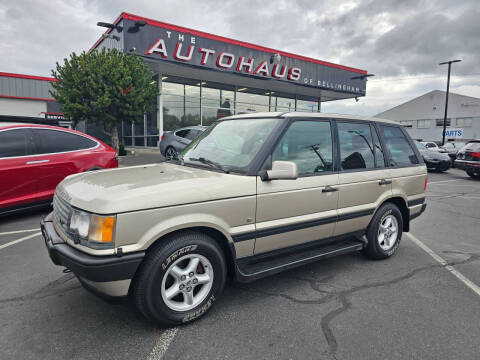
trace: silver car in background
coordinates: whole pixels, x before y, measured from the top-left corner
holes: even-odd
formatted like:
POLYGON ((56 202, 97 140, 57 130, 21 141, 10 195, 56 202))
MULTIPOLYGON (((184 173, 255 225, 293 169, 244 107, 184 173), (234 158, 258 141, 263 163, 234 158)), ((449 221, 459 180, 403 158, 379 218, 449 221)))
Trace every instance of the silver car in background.
POLYGON ((174 131, 164 132, 159 145, 161 154, 168 160, 176 158, 179 153, 194 139, 200 135, 208 127, 204 126, 191 126, 178 129, 174 131))

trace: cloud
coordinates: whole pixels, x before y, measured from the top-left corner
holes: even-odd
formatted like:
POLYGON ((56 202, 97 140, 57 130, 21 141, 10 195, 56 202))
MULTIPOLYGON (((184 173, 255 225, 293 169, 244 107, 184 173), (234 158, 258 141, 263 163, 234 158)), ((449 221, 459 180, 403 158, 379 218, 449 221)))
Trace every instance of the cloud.
POLYGON ((56 61, 61 61, 73 51, 87 50, 104 30, 95 26, 97 21, 112 21, 123 11, 279 49, 367 70, 377 76, 367 83, 367 95, 358 102, 348 100, 324 104, 322 109, 372 115, 431 90, 445 88, 446 68, 438 66, 438 62, 459 57, 463 62, 454 65, 451 90, 474 96, 479 94, 480 66, 478 59, 480 52, 480 11, 477 0, 452 1, 448 0, 327 0, 323 1, 291 0, 279 0, 273 3, 250 0, 197 1, 164 0, 159 3, 146 0, 90 0, 70 1, 62 0, 0 0, 0 71, 49 75, 56 61))

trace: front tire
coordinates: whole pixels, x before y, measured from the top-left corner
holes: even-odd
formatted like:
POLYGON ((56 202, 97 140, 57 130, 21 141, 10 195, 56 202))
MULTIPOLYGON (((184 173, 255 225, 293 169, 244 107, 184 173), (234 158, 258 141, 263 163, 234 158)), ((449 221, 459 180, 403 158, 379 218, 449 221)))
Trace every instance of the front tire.
POLYGON ((137 274, 134 281, 132 294, 136 305, 145 317, 162 326, 174 326, 193 321, 206 313, 212 306, 223 290, 226 279, 226 263, 221 249, 213 239, 200 232, 187 231, 175 234, 161 240, 159 244, 148 253, 137 274))
POLYGON ((386 203, 377 210, 368 227, 366 235, 368 241, 367 245, 363 250, 364 255, 372 259, 386 259, 394 254, 398 247, 402 236, 403 224, 403 217, 398 207, 392 203, 386 203))

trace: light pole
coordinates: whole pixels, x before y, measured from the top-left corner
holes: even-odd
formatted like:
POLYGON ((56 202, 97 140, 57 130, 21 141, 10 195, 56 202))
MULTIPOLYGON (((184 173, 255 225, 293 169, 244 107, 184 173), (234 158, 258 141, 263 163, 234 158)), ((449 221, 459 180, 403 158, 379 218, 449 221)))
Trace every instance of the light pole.
POLYGON ((452 60, 440 63, 439 64, 439 65, 443 65, 448 64, 448 69, 447 86, 446 95, 445 106, 444 119, 443 124, 442 145, 442 147, 445 143, 446 124, 448 107, 449 88, 450 78, 451 68, 451 64, 456 62, 460 62, 462 60, 456 59, 458 60, 452 60))

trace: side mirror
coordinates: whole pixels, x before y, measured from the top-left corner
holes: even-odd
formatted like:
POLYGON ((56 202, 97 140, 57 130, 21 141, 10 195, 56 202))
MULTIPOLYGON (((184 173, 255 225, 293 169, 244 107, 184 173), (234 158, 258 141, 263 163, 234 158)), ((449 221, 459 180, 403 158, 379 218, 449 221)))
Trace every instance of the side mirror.
POLYGON ((262 180, 266 181, 267 180, 294 180, 298 178, 298 173, 297 164, 293 162, 289 161, 274 161, 272 165, 272 170, 267 170, 265 176, 262 177, 262 180))

